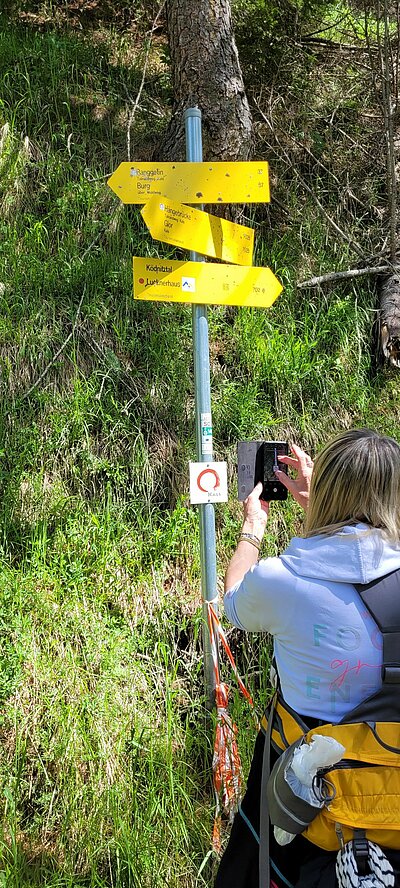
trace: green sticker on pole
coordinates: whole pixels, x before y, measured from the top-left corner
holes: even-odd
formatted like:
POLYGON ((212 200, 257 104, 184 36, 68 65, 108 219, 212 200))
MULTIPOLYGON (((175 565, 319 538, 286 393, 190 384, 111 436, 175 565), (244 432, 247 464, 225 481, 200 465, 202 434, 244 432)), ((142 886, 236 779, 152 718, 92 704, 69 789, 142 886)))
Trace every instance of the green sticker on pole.
POLYGON ((201 427, 201 451, 202 455, 208 455, 212 454, 213 450, 213 439, 212 418, 211 411, 206 413, 201 413, 200 419, 201 427))

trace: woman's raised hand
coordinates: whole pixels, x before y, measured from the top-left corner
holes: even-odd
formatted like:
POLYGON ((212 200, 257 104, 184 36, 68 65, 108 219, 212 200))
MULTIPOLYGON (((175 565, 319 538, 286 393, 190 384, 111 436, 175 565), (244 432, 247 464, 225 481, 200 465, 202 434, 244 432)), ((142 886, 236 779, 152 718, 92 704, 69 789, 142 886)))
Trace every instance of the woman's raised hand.
POLYGON ((279 461, 289 466, 297 471, 297 476, 292 478, 282 471, 275 472, 277 478, 289 491, 304 510, 307 511, 309 497, 309 493, 313 468, 313 461, 310 456, 297 445, 293 444, 291 450, 294 456, 278 456, 279 461))
POLYGON ((242 531, 251 531, 261 538, 266 528, 269 505, 267 502, 259 499, 262 492, 262 483, 258 483, 254 489, 246 499, 243 504, 243 526, 242 531))

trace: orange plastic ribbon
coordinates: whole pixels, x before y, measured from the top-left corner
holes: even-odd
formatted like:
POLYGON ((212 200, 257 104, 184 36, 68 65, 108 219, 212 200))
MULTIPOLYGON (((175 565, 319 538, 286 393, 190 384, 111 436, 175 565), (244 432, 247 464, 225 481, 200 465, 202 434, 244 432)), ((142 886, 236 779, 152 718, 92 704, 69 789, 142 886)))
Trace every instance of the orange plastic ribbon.
POLYGON ((215 678, 216 728, 212 766, 213 772, 213 782, 216 807, 212 838, 212 848, 219 854, 221 850, 221 835, 222 813, 232 822, 241 800, 243 779, 241 763, 237 742, 237 727, 230 717, 228 711, 228 688, 226 684, 220 681, 217 640, 218 635, 234 672, 239 688, 254 712, 254 704, 251 696, 240 677, 224 631, 217 616, 212 604, 208 602, 207 614, 215 678))

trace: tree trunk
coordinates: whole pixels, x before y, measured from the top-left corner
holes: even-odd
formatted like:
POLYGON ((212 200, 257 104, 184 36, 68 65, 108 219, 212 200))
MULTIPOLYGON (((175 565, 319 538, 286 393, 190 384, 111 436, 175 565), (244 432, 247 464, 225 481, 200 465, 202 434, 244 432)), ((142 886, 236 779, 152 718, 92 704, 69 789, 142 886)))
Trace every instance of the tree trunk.
POLYGON ((186 108, 197 106, 202 112, 203 134, 203 152, 205 160, 246 160, 250 152, 252 122, 246 95, 233 31, 230 4, 229 0, 167 0, 166 8, 168 34, 171 58, 174 100, 173 113, 166 135, 157 153, 157 159, 185 161, 185 143, 183 113, 186 108))
MULTIPOLYGON (((398 122, 399 33, 393 36, 390 29, 390 18, 395 15, 399 26, 400 20, 400 9, 398 0, 389 8, 389 0, 383 0, 383 5, 377 4, 377 16, 378 20, 377 41, 381 80, 381 104, 383 116, 386 148, 386 164, 389 228, 390 260, 394 265, 398 265, 398 247, 400 224, 397 195, 398 191, 400 171, 400 129, 398 122)), ((378 282, 379 296, 379 322, 381 358, 396 368, 400 368, 400 275, 395 269, 392 274, 381 276, 378 282)))

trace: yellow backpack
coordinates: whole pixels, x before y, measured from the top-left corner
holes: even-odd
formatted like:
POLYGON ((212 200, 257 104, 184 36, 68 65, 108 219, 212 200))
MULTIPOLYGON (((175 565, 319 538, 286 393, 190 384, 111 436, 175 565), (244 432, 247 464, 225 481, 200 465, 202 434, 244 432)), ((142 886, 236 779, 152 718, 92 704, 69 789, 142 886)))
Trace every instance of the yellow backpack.
MULTIPOLYGON (((287 811, 282 818, 271 816, 272 822, 293 833, 301 832, 303 836, 324 850, 337 850, 353 838, 353 830, 361 828, 365 831, 366 838, 388 849, 400 849, 400 724, 396 722, 337 724, 325 724, 307 731, 305 725, 298 722, 282 699, 277 699, 274 714, 278 717, 272 730, 272 742, 274 747, 290 754, 298 745, 298 741, 309 743, 316 734, 332 737, 345 747, 345 756, 340 762, 320 775, 326 786, 326 799, 320 809, 306 810, 301 800, 292 797, 291 814, 298 820, 289 824, 287 811)), ((287 808, 290 803, 289 790, 280 804, 287 808)), ((272 782, 275 794, 282 795, 279 791, 279 782, 272 782)))
POLYGON ((331 851, 341 849, 361 829, 365 838, 387 849, 400 849, 400 570, 367 585, 355 587, 382 633, 383 643, 382 685, 379 691, 367 698, 338 724, 324 724, 312 729, 285 703, 279 691, 269 712, 262 722, 266 735, 262 781, 260 843, 265 837, 270 815, 272 823, 286 830, 291 823, 290 832, 299 833, 320 848, 331 851), (286 762, 300 742, 309 742, 317 733, 337 739, 345 748, 343 759, 331 768, 318 773, 323 800, 320 807, 308 810, 286 792, 281 794, 286 762), (268 759, 270 747, 283 754, 270 774, 268 759), (268 796, 270 804, 270 813, 266 814, 268 796))

